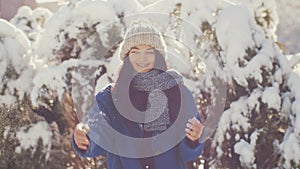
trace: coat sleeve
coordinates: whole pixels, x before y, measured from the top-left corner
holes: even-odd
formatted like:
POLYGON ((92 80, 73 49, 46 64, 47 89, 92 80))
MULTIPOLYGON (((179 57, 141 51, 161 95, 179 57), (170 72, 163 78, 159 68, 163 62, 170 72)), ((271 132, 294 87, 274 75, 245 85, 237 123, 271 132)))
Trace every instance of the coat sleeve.
MULTIPOLYGON (((193 160, 200 156, 204 146, 204 144, 200 139, 196 141, 192 141, 186 137, 184 137, 184 138, 179 144, 179 151, 180 159, 184 161, 188 161, 193 160)), ((195 115, 197 119, 201 122, 201 120, 200 115, 198 110, 193 96, 191 92, 186 88, 187 106, 186 105, 188 113, 191 113, 195 115)), ((201 136, 200 138, 202 138, 201 136)))
POLYGON ((204 145, 204 143, 200 143, 200 140, 194 141, 192 141, 186 137, 180 142, 179 146, 179 150, 180 158, 184 161, 188 161, 193 160, 200 156, 201 153, 203 149, 204 145))
MULTIPOLYGON (((84 150, 79 149, 77 145, 76 146, 74 138, 74 134, 73 132, 72 139, 72 146, 74 150, 80 157, 85 158, 89 157, 93 157, 106 154, 106 151, 97 144, 89 137, 88 137, 90 144, 87 150, 84 151, 84 150)), ((87 116, 85 122, 90 128, 90 132, 92 131, 94 127, 92 126, 96 126, 99 119, 100 118, 105 118, 106 120, 104 113, 102 112, 103 106, 99 106, 100 102, 99 104, 95 98, 94 104, 89 111, 87 116)))

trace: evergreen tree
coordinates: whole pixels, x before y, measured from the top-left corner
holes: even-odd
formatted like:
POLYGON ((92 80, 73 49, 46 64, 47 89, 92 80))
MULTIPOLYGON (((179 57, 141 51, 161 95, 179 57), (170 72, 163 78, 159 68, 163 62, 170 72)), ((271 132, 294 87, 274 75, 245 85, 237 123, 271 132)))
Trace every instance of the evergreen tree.
POLYGON ((138 17, 148 17, 161 31, 167 44, 168 64, 182 73, 186 85, 191 89, 199 107, 204 124, 214 132, 206 141, 203 153, 198 159, 187 164, 188 169, 197 168, 201 165, 207 168, 300 168, 300 139, 299 88, 300 80, 295 67, 299 61, 296 56, 289 61, 282 53, 275 33, 278 19, 274 0, 265 0, 221 1, 216 0, 208 1, 179 0, 147 1, 125 0, 121 2, 113 0, 104 1, 82 0, 75 0, 63 6, 53 15, 46 11, 40 11, 35 14, 25 7, 21 8, 19 12, 10 22, 0 20, 0 61, 1 67, 0 76, 3 80, 0 85, 0 121, 3 122, 0 127, 1 141, 0 165, 9 168, 106 168, 106 157, 99 157, 92 159, 80 159, 73 151, 71 145, 72 131, 77 123, 83 119, 93 101, 94 94, 107 84, 115 81, 119 63, 118 52, 124 31, 130 22, 138 17), (25 148, 17 133, 28 131, 44 121, 48 123, 46 131, 52 134, 49 144, 42 136, 37 140, 35 145, 25 148), (219 95, 224 92, 226 100, 219 95), (221 104, 222 110, 215 108, 221 104))

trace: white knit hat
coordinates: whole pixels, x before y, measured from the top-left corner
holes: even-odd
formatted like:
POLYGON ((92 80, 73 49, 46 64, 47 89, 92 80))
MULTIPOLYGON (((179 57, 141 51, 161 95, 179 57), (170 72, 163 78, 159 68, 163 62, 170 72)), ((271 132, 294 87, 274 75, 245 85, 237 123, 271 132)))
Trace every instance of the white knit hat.
POLYGON ((133 21, 130 25, 125 34, 125 37, 121 45, 120 56, 120 58, 123 62, 127 53, 130 51, 132 47, 134 47, 138 45, 149 45, 153 47, 157 50, 165 57, 165 44, 161 34, 152 24, 148 19, 140 19, 133 21))

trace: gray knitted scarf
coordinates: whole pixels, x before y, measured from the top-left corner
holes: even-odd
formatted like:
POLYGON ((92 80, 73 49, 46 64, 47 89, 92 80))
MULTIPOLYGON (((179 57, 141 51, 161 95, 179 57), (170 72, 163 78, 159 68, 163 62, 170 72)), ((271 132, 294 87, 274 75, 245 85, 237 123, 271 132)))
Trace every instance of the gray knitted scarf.
POLYGON ((171 88, 175 86, 183 83, 182 76, 178 74, 175 70, 170 70, 160 73, 162 72, 158 70, 154 69, 150 71, 145 73, 140 73, 136 74, 132 81, 133 87, 139 91, 144 91, 148 93, 148 99, 146 107, 145 118, 145 122, 142 128, 146 131, 161 131, 166 130, 171 123, 169 114, 168 101, 167 97, 163 91, 171 88))

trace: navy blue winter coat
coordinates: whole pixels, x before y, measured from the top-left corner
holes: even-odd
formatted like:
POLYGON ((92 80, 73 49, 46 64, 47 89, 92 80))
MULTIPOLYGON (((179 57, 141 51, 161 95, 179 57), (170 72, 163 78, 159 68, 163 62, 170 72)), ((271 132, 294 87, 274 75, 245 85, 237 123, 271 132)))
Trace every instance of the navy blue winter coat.
MULTIPOLYGON (((203 143, 199 143, 198 141, 192 142, 185 136, 179 143, 169 150, 161 154, 151 157, 155 169, 185 169, 185 163, 192 160, 196 159, 200 155, 203 148, 203 143)), ((130 158, 117 155, 107 151, 103 148, 98 145, 91 139, 89 148, 85 151, 80 150, 76 145, 73 136, 72 144, 75 151, 82 158, 99 156, 102 155, 106 155, 108 165, 108 169, 142 169, 146 168, 142 164, 145 159, 139 158, 130 158)), ((134 131, 134 135, 143 135, 143 131, 141 128, 137 127, 134 129, 128 128, 128 125, 124 124, 124 119, 120 118, 115 118, 116 116, 121 117, 120 113, 116 109, 112 100, 111 90, 112 88, 111 85, 107 87, 96 95, 94 106, 98 106, 103 115, 107 116, 106 119, 115 119, 108 122, 113 126, 118 126, 118 130, 124 134, 134 131)), ((182 93, 182 104, 184 112, 188 113, 189 118, 196 117, 200 120, 200 117, 195 102, 191 92, 183 85, 180 86, 182 93)), ((180 129, 180 130, 184 131, 184 128, 180 129)), ((139 126, 137 123, 136 126, 139 126)))

